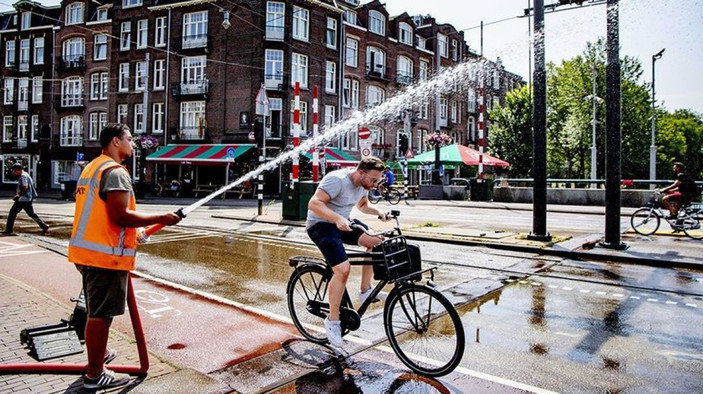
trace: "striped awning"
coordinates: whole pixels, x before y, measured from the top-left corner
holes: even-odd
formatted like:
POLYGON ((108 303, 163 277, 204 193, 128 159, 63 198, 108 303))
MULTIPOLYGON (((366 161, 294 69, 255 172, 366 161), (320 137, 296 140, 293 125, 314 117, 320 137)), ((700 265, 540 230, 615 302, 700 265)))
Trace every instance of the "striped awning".
MULTIPOLYGON (((355 158, 350 155, 339 149, 333 148, 325 148, 325 153, 324 158, 326 162, 326 165, 335 166, 355 166, 359 163, 355 158)), ((312 151, 304 152, 303 156, 311 160, 312 158, 312 151)))
POLYGON ((147 156, 147 161, 167 163, 223 165, 230 163, 246 152, 256 147, 254 144, 186 144, 173 144, 168 145, 153 153, 147 156))

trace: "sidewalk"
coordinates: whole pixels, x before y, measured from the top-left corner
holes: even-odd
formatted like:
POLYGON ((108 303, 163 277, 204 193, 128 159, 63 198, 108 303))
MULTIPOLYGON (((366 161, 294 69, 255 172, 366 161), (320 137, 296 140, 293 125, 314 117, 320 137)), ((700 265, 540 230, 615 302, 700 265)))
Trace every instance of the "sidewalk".
MULTIPOLYGON (((296 336, 295 327, 269 317, 252 313, 242 306, 211 298, 185 288, 168 285, 152 278, 134 276, 134 281, 146 334, 151 364, 148 375, 142 380, 134 380, 128 391, 136 393, 172 392, 184 393, 229 392, 234 389, 224 380, 218 380, 216 371, 279 349, 282 343, 296 336), (159 319, 144 319, 145 314, 158 315, 159 319)), ((66 262, 65 251, 47 249, 38 244, 39 240, 30 236, 0 237, 0 291, 3 295, 0 305, 0 364, 21 363, 37 363, 19 341, 19 331, 30 326, 58 323, 61 318, 68 318, 74 307, 68 300, 79 293, 80 279, 76 270, 66 262)), ((414 229, 406 232, 410 238, 436 240, 440 238, 446 242, 554 254, 562 257, 642 263, 700 269, 703 252, 703 241, 690 240, 684 236, 664 235, 646 238, 625 232, 621 239, 629 247, 624 250, 607 249, 597 245, 603 234, 595 234, 550 244, 526 240, 523 235, 512 233, 491 234, 461 227, 422 228, 411 221, 403 222, 414 229)), ((0 375, 0 392, 36 391, 41 392, 82 392, 82 379, 75 375, 0 375)), ((256 200, 223 200, 229 209, 216 217, 285 224, 302 233, 303 222, 280 220, 280 202, 267 206, 263 215, 257 216, 256 200)), ((128 316, 115 319, 109 345, 120 353, 114 364, 137 365, 139 360, 128 316)), ((511 204, 507 207, 492 203, 418 201, 417 205, 463 207, 478 206, 495 209, 532 209, 526 204, 511 204)), ((548 210, 559 209, 586 214, 602 214, 604 207, 578 207, 550 206, 548 210)), ((86 352, 46 362, 84 363, 86 352)), ((188 199, 142 200, 142 204, 152 202, 189 205, 188 199)))

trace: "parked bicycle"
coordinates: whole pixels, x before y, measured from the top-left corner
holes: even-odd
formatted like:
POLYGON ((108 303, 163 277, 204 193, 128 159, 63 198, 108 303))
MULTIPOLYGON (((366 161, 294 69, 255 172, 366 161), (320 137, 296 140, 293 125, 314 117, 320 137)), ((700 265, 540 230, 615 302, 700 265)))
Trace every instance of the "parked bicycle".
POLYGON ((698 240, 703 239, 703 231, 700 223, 703 218, 703 204, 699 203, 688 203, 681 205, 677 218, 669 218, 669 212, 662 209, 662 205, 660 199, 661 193, 655 190, 653 199, 648 202, 645 207, 640 208, 633 213, 630 220, 632 228, 639 234, 644 235, 650 235, 655 233, 658 229, 663 218, 675 232, 682 231, 689 237, 698 240))
MULTIPOLYGON (((420 251, 417 245, 408 244, 401 232, 398 219, 399 211, 391 211, 390 215, 396 220, 396 226, 391 230, 377 234, 357 226, 371 235, 384 237, 384 241, 371 252, 347 253, 352 265, 373 265, 375 279, 380 280, 368 298, 355 310, 346 288, 341 302, 340 315, 343 336, 361 326, 361 318, 386 284, 392 283, 394 287, 389 293, 383 309, 383 323, 386 335, 392 349, 402 362, 416 373, 434 377, 446 375, 455 369, 463 356, 465 344, 465 334, 459 315, 450 301, 431 285, 435 268, 422 269, 420 251), (418 283, 427 272, 431 275, 426 285, 418 283)), ((329 313, 328 288, 333 272, 323 259, 305 256, 297 256, 290 259, 289 263, 294 269, 287 286, 287 299, 290 315, 296 327, 305 338, 316 343, 328 343, 323 321, 329 313)))
POLYGON ((368 200, 373 204, 377 204, 381 199, 388 201, 391 205, 395 205, 399 203, 401 199, 400 192, 395 188, 391 186, 386 186, 380 189, 374 188, 368 192, 368 200))

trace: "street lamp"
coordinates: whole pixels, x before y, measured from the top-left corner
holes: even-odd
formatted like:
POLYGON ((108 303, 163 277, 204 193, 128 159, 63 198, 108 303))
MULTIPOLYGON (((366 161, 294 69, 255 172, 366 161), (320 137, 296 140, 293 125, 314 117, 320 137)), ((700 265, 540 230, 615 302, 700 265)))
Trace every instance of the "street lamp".
MULTIPOLYGON (((585 100, 592 100, 592 135, 591 158, 591 180, 595 181, 597 178, 597 153, 596 136, 597 114, 597 104, 601 104, 604 100, 596 95, 596 87, 597 69, 595 63, 591 67, 592 73, 592 82, 593 88, 592 94, 584 97, 585 100)), ((597 188, 597 183, 592 183, 590 188, 597 188)))
MULTIPOLYGON (((656 127, 655 104, 656 103, 655 96, 655 62, 662 57, 665 50, 665 47, 662 50, 652 56, 652 106, 651 129, 650 163, 650 181, 654 181, 656 178, 656 149, 655 137, 656 127)), ((650 184, 650 188, 656 187, 654 184, 650 184)))

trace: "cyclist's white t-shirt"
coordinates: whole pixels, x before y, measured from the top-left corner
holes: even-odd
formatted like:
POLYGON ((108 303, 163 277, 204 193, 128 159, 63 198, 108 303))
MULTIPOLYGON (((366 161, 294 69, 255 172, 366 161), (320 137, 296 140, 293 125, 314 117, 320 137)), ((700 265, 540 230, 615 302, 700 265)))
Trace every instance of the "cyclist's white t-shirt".
MULTIPOLYGON (((357 187, 353 185, 350 175, 356 169, 342 169, 328 173, 322 180, 318 188, 326 192, 330 197, 330 201, 327 206, 333 211, 348 219, 354 206, 367 194, 367 190, 362 186, 357 187)), ((323 219, 310 210, 307 213, 306 229, 310 228, 314 225, 321 222, 330 222, 327 220, 323 219)))

